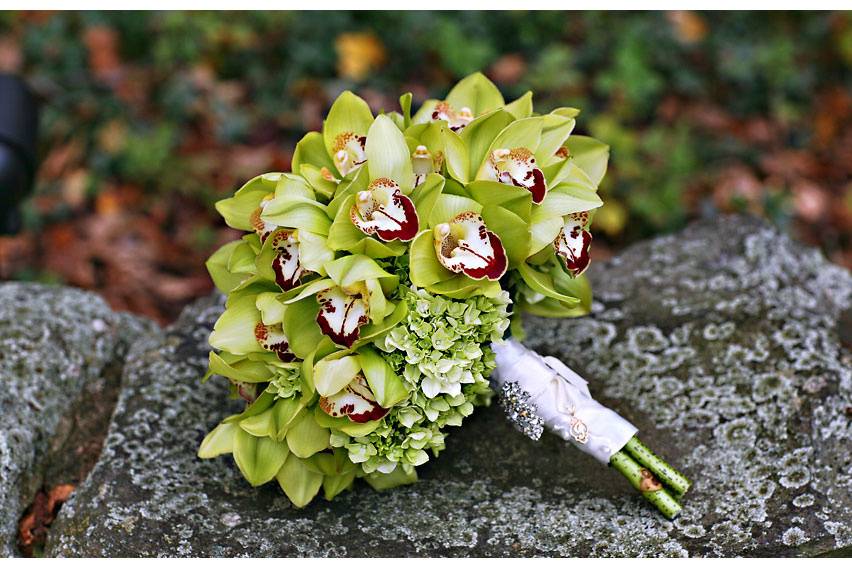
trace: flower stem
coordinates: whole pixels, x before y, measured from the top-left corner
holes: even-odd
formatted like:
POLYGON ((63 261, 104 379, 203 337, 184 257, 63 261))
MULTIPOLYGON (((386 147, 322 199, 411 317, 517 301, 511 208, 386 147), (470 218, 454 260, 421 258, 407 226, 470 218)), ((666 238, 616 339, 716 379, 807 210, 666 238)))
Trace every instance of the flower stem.
POLYGON ((636 461, 649 470, 668 488, 679 498, 683 496, 691 485, 691 481, 654 453, 635 436, 628 441, 623 449, 636 461))
POLYGON ((668 490, 655 480, 648 470, 637 462, 626 451, 622 450, 613 455, 610 460, 610 465, 626 477, 631 484, 666 517, 671 520, 680 512, 681 506, 668 490))

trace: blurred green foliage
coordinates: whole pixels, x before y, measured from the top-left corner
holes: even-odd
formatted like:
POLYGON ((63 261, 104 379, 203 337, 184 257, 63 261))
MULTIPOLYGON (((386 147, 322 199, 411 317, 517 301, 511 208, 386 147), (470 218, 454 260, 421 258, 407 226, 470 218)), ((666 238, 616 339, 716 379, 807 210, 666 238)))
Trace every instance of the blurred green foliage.
MULTIPOLYGON (((344 88, 356 89, 377 109, 396 107, 395 96, 410 88, 418 99, 442 95, 460 76, 484 69, 511 99, 532 88, 539 111, 567 105, 583 108, 578 127, 612 145, 611 169, 603 188, 609 203, 596 222, 614 245, 682 226, 689 218, 720 208, 749 208, 785 224, 794 214, 789 178, 768 172, 761 160, 766 153, 786 149, 814 151, 814 116, 821 96, 833 89, 852 93, 852 16, 848 13, 770 13, 362 12, 164 12, 0 13, 0 37, 12 38, 21 48, 23 72, 46 101, 43 144, 45 155, 72 142, 79 147, 78 165, 86 169, 92 193, 107 184, 133 184, 151 195, 166 196, 176 192, 208 205, 250 175, 252 164, 280 166, 303 131, 316 127, 330 101, 344 88), (738 163, 752 173, 761 195, 718 196, 719 170, 738 163), (238 163, 232 148, 273 148, 273 153, 238 163), (365 43, 366 61, 357 61, 363 37, 376 39, 383 56, 365 43), (348 58, 368 69, 362 78, 345 71, 348 58), (355 33, 354 52, 341 50, 340 37, 355 33), (751 124, 766 125, 769 134, 761 138, 751 124)), ((833 200, 849 191, 835 171, 815 181, 833 200)), ((40 182, 41 192, 60 191, 63 178, 46 176, 40 182)), ((847 246, 843 231, 834 231, 834 246, 847 246)))

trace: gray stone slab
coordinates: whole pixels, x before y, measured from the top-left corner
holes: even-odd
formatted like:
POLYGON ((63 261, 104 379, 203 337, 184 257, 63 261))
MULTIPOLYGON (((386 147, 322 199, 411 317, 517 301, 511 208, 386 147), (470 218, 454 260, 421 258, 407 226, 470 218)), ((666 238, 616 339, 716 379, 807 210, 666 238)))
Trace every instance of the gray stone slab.
POLYGON ((109 382, 117 387, 128 343, 140 334, 154 329, 154 325, 132 316, 114 313, 100 297, 80 290, 23 283, 2 283, 0 287, 0 557, 17 555, 16 540, 18 520, 42 484, 67 481, 50 476, 61 457, 64 444, 77 428, 75 414, 84 408, 91 416, 109 382))
POLYGON ((852 541, 852 480, 850 464, 852 381, 849 346, 842 345, 839 322, 848 321, 852 276, 758 221, 739 216, 695 224, 681 233, 637 245, 591 271, 597 297, 592 316, 574 320, 528 320, 529 346, 559 356, 589 379, 592 392, 639 426, 641 437, 694 480, 680 517, 671 523, 658 514, 618 475, 548 434, 535 444, 509 428, 496 408, 481 410, 448 436, 446 452, 420 469, 420 483, 378 494, 362 483, 329 503, 320 498, 303 510, 294 509, 274 484, 255 490, 242 480, 229 456, 206 462, 195 459, 196 446, 206 432, 231 410, 224 382, 197 383, 206 366, 206 337, 221 308, 219 299, 207 299, 189 308, 165 336, 153 336, 136 345, 125 370, 125 385, 100 463, 62 511, 47 552, 58 556, 233 556, 237 555, 380 556, 432 555, 449 556, 700 556, 849 554, 852 541))

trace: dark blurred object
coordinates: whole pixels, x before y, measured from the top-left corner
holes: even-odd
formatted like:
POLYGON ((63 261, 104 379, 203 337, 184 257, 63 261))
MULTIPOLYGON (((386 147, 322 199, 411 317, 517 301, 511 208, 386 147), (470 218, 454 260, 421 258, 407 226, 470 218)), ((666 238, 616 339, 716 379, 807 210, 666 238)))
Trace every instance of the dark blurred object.
POLYGON ((37 136, 38 110, 34 96, 26 85, 17 77, 0 73, 0 234, 17 232, 20 227, 20 212, 18 206, 31 190, 35 175, 35 148, 37 136))

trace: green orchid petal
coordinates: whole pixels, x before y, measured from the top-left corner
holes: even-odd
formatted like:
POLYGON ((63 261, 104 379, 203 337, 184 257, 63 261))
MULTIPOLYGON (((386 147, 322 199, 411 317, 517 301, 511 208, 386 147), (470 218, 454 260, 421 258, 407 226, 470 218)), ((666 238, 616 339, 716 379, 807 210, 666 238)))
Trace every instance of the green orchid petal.
POLYGON ((395 278, 395 276, 387 272, 383 269, 372 259, 364 255, 350 255, 324 264, 325 268, 329 276, 337 285, 345 288, 370 279, 395 278))
POLYGON ((373 116, 368 104, 361 98, 347 90, 342 93, 331 106, 323 130, 323 139, 326 150, 329 156, 333 156, 335 139, 342 133, 350 132, 359 136, 365 136, 373 122, 373 116))
MULTIPOLYGON (((538 219, 534 214, 533 219, 530 225, 530 240, 529 244, 528 257, 532 257, 542 251, 550 251, 552 254, 552 249, 546 248, 553 244, 564 224, 564 220, 559 216, 551 216, 538 219)), ((544 259, 535 259, 541 263, 544 259)))
POLYGON ((301 397, 293 397, 276 401, 274 405, 261 413, 244 419, 239 422, 239 427, 256 437, 268 437, 280 442, 285 439, 287 431, 299 414, 305 408, 305 399, 301 397))
POLYGON ((271 407, 275 400, 275 396, 271 393, 267 391, 263 391, 257 399, 246 408, 242 413, 230 416, 222 421, 226 423, 237 423, 244 419, 261 413, 271 407))
POLYGON ((289 305, 303 300, 306 298, 314 297, 317 292, 326 290, 336 285, 336 283, 330 278, 325 278, 323 279, 318 279, 290 291, 283 296, 284 300, 284 303, 289 305), (297 292, 297 294, 292 295, 297 292))
POLYGON ((468 179, 475 178, 488 153, 490 145, 497 135, 514 121, 512 114, 503 110, 497 110, 475 119, 461 131, 460 137, 467 147, 470 168, 468 179))
POLYGON ((577 212, 589 211, 602 206, 603 202, 595 191, 586 187, 569 183, 563 183, 549 191, 543 202, 532 214, 532 221, 537 221, 548 218, 560 217, 577 212))
POLYGON ((238 285, 246 278, 246 274, 241 272, 239 273, 232 272, 228 267, 230 260, 236 251, 247 246, 243 241, 233 241, 221 247, 209 257, 205 265, 217 289, 223 293, 227 293, 238 285))
POLYGON ((298 172, 303 176, 314 192, 322 196, 327 200, 333 197, 338 187, 336 182, 326 178, 323 174, 321 168, 310 164, 302 164, 298 170, 294 166, 294 171, 298 172))
POLYGON ((264 209, 261 218, 280 227, 303 230, 325 236, 327 235, 331 224, 331 220, 326 213, 325 207, 311 197, 283 195, 271 201, 264 209))
POLYGON ((229 364, 223 357, 212 351, 209 355, 209 362, 208 373, 216 375, 220 375, 237 382, 252 383, 268 382, 272 377, 272 372, 267 365, 261 362, 244 359, 229 364))
POLYGON ((402 114, 404 121, 404 129, 406 129, 410 126, 411 122, 411 106, 413 97, 411 92, 402 95, 399 99, 400 107, 402 110, 402 114))
POLYGON ((352 381, 361 369, 358 359, 354 356, 346 356, 336 357, 332 355, 321 360, 314 365, 313 374, 313 379, 316 390, 321 396, 330 396, 336 394, 352 381))
POLYGON ((310 412, 303 412, 300 418, 296 418, 287 430, 285 438, 290 451, 295 455, 301 458, 307 458, 322 450, 326 449, 329 445, 330 432, 328 428, 320 426, 314 418, 314 414, 310 412))
POLYGON ((334 251, 328 246, 327 239, 320 235, 312 233, 307 230, 297 230, 297 236, 299 243, 299 260, 302 266, 307 270, 322 275, 326 275, 324 265, 334 259, 334 251))
POLYGON ((588 176, 592 181, 596 188, 604 176, 607 168, 607 164, 609 156, 609 146, 591 137, 575 135, 570 137, 567 142, 567 146, 574 161, 588 176))
POLYGON ((501 294, 502 290, 499 282, 485 279, 481 280, 474 280, 462 274, 458 274, 449 279, 431 285, 426 289, 433 293, 438 294, 455 299, 466 299, 475 296, 480 295, 491 298, 496 297, 501 294))
POLYGON ((310 296, 288 305, 283 317, 283 329, 289 340, 290 350, 300 359, 306 359, 308 355, 316 349, 317 345, 324 336, 316 322, 316 318, 319 308, 315 296, 310 296))
POLYGON ((560 263, 555 263, 550 272, 556 287, 560 292, 580 299, 580 305, 585 311, 583 315, 590 312, 593 297, 591 285, 585 274, 575 278, 564 271, 560 263))
POLYGON ((537 270, 533 268, 525 263, 521 263, 518 267, 518 272, 523 280, 532 290, 545 296, 559 301, 571 306, 576 306, 581 302, 578 298, 565 294, 561 293, 557 290, 551 275, 537 270))
POLYGON ((209 433, 205 437, 202 441, 197 452, 197 456, 202 459, 208 459, 233 452, 234 438, 238 428, 235 424, 222 422, 218 425, 209 433))
POLYGON ((364 477, 365 481, 376 491, 381 491, 405 485, 411 484, 416 482, 418 478, 416 472, 413 468, 407 473, 402 467, 398 466, 394 471, 388 474, 384 474, 377 472, 370 473, 364 477))
POLYGON ((530 151, 535 152, 540 144, 542 130, 544 125, 544 121, 543 117, 533 117, 515 121, 508 125, 498 133, 489 146, 487 151, 478 165, 477 178, 481 178, 481 171, 490 153, 496 149, 505 148, 511 149, 520 147, 529 149, 530 151))
POLYGON ((436 202, 442 192, 445 185, 445 181, 444 177, 436 173, 428 175, 423 182, 412 192, 411 197, 420 218, 426 220, 430 218, 436 202))
POLYGON ((556 155, 557 150, 563 146, 565 142, 569 137, 575 126, 575 120, 552 113, 542 117, 543 121, 543 126, 539 145, 535 152, 536 161, 542 166, 546 166, 560 159, 556 155))
POLYGON ((445 163, 448 174, 463 184, 469 182, 470 163, 470 159, 467 148, 461 137, 455 132, 448 128, 444 127, 441 131, 441 140, 443 148, 445 163))
POLYGON ((411 244, 410 250, 409 275, 412 285, 421 288, 427 288, 439 282, 449 279, 456 275, 447 269, 438 261, 434 246, 432 230, 424 230, 415 237, 411 244))
POLYGON ((255 437, 241 429, 237 429, 234 434, 233 455, 238 467, 248 482, 254 486, 259 486, 274 478, 283 465, 289 454, 287 445, 265 437, 261 438, 255 437))
POLYGON ((488 229, 499 236, 505 250, 511 266, 521 263, 527 258, 530 244, 530 236, 528 224, 520 217, 514 213, 502 207, 496 206, 483 207, 481 215, 488 229))
POLYGON ((274 191, 282 173, 268 173, 256 177, 246 183, 231 197, 216 202, 215 207, 229 227, 245 231, 254 231, 251 221, 252 213, 258 208, 263 198, 274 191))
POLYGON ((527 91, 526 93, 511 103, 505 105, 504 110, 512 114, 517 119, 529 118, 533 112, 533 106, 532 99, 533 95, 532 91, 527 91))
POLYGON ((228 260, 227 268, 230 272, 235 273, 246 274, 254 272, 256 268, 255 262, 257 253, 260 249, 259 238, 257 234, 251 234, 243 237, 239 242, 241 246, 233 251, 233 253, 228 260), (254 249, 257 245, 257 250, 254 249))
POLYGON ((265 292, 257 295, 256 300, 256 306, 261 314, 261 320, 264 324, 269 325, 281 323, 283 320, 286 307, 279 299, 280 294, 271 292, 265 292))
MULTIPOLYGON (((370 181, 368 169, 362 167, 357 170, 357 172, 352 179, 341 182, 333 198, 326 207, 326 211, 329 217, 333 219, 337 217, 343 205, 348 198, 363 190, 367 189, 370 181)), ((348 216, 348 208, 346 212, 348 216)))
POLYGON ((276 478, 281 488, 293 504, 299 508, 306 506, 314 498, 321 488, 323 480, 323 475, 318 473, 303 460, 294 455, 289 455, 277 474, 276 478))
POLYGON ((456 110, 466 107, 470 108, 475 117, 501 107, 505 104, 503 97, 496 85, 480 72, 476 72, 459 81, 451 90, 445 100, 456 110))
POLYGON ((476 180, 465 186, 471 197, 485 207, 492 206, 500 206, 511 211, 526 221, 530 219, 532 208, 532 195, 530 191, 522 187, 512 186, 489 180, 476 180))
POLYGON ((357 473, 357 469, 353 469, 348 472, 336 475, 328 475, 324 476, 322 486, 325 499, 329 501, 342 492, 352 487, 357 473))
POLYGON ((366 145, 367 165, 371 179, 387 178, 395 181, 406 195, 414 186, 414 178, 410 153, 403 134, 397 126, 386 116, 380 114, 369 129, 366 145))
POLYGON ((240 355, 255 352, 264 351, 255 338, 255 326, 261 321, 260 313, 255 304, 255 296, 243 296, 228 306, 215 324, 209 339, 210 345, 216 349, 227 351, 231 353, 240 355))
POLYGON ((366 347, 359 350, 357 356, 364 375, 377 402, 384 408, 390 408, 408 397, 408 392, 402 380, 393 370, 383 357, 370 347, 366 347))
POLYGON ((318 132, 308 132, 297 144, 291 162, 291 170, 294 172, 301 172, 303 165, 310 165, 317 168, 327 167, 331 172, 336 171, 329 151, 326 147, 323 139, 323 135, 318 132))
MULTIPOLYGON (((435 204, 428 218, 428 227, 434 227, 441 223, 448 222, 459 214, 468 211, 472 211, 479 214, 482 210, 482 205, 478 202, 467 197, 444 193, 437 197, 435 204)), ((409 264, 413 265, 413 262, 409 264)))

